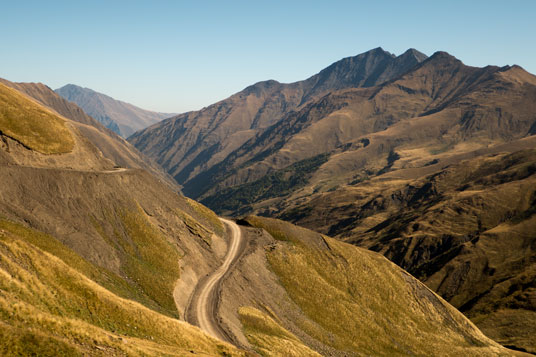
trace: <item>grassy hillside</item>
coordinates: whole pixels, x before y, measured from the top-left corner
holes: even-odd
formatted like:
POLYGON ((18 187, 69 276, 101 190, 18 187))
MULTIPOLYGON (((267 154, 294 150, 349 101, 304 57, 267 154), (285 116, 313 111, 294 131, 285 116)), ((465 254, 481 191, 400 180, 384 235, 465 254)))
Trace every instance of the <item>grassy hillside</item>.
MULTIPOLYGON (((476 356, 505 355, 510 353, 487 338, 459 312, 411 276, 378 254, 352 246, 284 222, 266 218, 248 217, 247 222, 255 227, 264 228, 279 242, 265 250, 269 267, 276 275, 290 298, 303 313, 303 317, 294 322, 301 336, 307 336, 346 355, 443 355, 447 356, 472 355, 476 356)), ((245 333, 252 335, 249 339, 261 350, 265 348, 267 335, 293 341, 293 337, 277 326, 273 319, 250 310, 241 312, 250 319, 243 317, 245 333)))
MULTIPOLYGON (((71 123, 82 136, 89 141, 90 145, 96 147, 102 154, 104 158, 112 161, 114 166, 120 166, 124 168, 141 168, 150 172, 155 176, 166 182, 176 190, 180 189, 171 177, 164 173, 162 169, 145 157, 139 152, 133 146, 105 127, 96 120, 88 115, 79 107, 75 104, 68 101, 61 97, 55 92, 47 86, 41 83, 16 83, 0 78, 0 82, 34 99, 47 108, 49 108, 63 117, 72 121, 71 123)), ((72 163, 64 165, 74 168, 72 163)))
MULTIPOLYGON (((193 255, 198 263, 195 269, 200 273, 218 263, 206 241, 212 234, 212 230, 221 232, 222 227, 213 223, 196 223, 215 219, 207 213, 199 214, 187 201, 150 175, 140 171, 129 171, 113 173, 97 173, 68 170, 54 170, 9 166, 0 170, 0 180, 6 184, 0 188, 2 204, 0 214, 14 221, 24 222, 29 226, 53 236, 92 264, 113 273, 115 277, 123 282, 115 290, 107 286, 122 297, 134 299, 152 309, 173 317, 178 317, 172 293, 175 284, 179 276, 179 259, 186 254, 193 255), (205 229, 193 229, 201 224, 205 229)), ((198 212, 203 212, 202 208, 197 208, 198 212)))
MULTIPOLYGON (((65 133, 70 134, 62 118, 13 89, 0 84, 3 114, 1 131, 4 139, 0 143, 0 256, 0 355, 43 355, 47 356, 76 355, 222 355, 241 354, 234 348, 207 336, 198 329, 176 319, 180 316, 173 296, 180 274, 180 258, 188 258, 191 282, 211 271, 219 262, 209 240, 215 232, 224 233, 223 225, 210 210, 183 197, 151 173, 135 168, 113 169, 113 165, 92 143, 93 135, 86 135, 99 129, 72 121, 77 147, 66 155, 45 156, 41 153, 56 153, 65 133), (17 130, 25 135, 16 136, 17 130)), ((100 136, 112 145, 118 138, 100 136)), ((41 87, 47 99, 55 99, 41 87)), ((18 85, 30 90, 37 89, 30 86, 18 85)))
POLYGON ((280 326, 272 317, 253 307, 242 307, 238 311, 242 325, 244 326, 244 332, 250 343, 257 347, 256 351, 263 356, 321 356, 306 346, 295 336, 287 330, 280 326))
POLYGON ((40 106, 17 91, 0 83, 0 132, 16 140, 27 147, 44 154, 56 154, 70 152, 74 146, 74 141, 72 135, 65 125, 65 120, 40 106))
POLYGON ((98 273, 98 269, 51 237, 2 219, 0 231, 0 324, 0 354, 5 355, 28 355, 37 354, 41 356, 82 355, 161 355, 176 356, 194 353, 209 355, 239 355, 237 350, 205 335, 196 328, 160 314, 132 301, 123 299, 102 287, 88 277, 98 273))
POLYGON ((121 271, 127 278, 141 293, 155 303, 155 308, 171 316, 177 317, 175 304, 171 292, 179 276, 179 254, 177 250, 145 217, 138 206, 138 210, 120 210, 117 221, 114 225, 124 227, 126 236, 114 230, 114 237, 107 236, 103 229, 97 226, 99 232, 108 243, 122 253, 123 260, 121 271))

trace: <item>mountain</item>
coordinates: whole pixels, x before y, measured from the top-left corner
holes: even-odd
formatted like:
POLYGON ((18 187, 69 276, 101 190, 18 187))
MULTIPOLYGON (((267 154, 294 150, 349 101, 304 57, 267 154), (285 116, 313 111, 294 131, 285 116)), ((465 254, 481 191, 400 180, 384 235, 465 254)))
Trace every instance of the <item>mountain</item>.
MULTIPOLYGON (((449 154, 500 143, 522 137, 529 133, 534 122, 532 114, 533 76, 517 68, 486 67, 481 69, 469 67, 447 54, 437 53, 400 78, 376 87, 335 91, 318 100, 312 101, 299 111, 292 112, 275 124, 258 133, 218 164, 184 185, 184 192, 191 197, 201 199, 221 213, 239 199, 242 210, 247 209, 241 197, 259 186, 264 187, 263 178, 267 173, 276 174, 278 170, 288 170, 293 165, 305 165, 312 160, 316 162, 315 171, 322 165, 322 169, 316 176, 319 183, 329 189, 338 184, 350 181, 366 173, 378 173, 383 169, 388 170, 397 146, 409 149, 439 150, 449 154), (329 162, 323 162, 318 155, 330 155, 329 162), (214 200, 221 200, 227 207, 219 207, 214 200), (518 83, 518 74, 527 79, 518 83)), ((272 185, 272 193, 260 193, 261 197, 251 197, 249 203, 280 195, 276 185, 272 185)), ((412 156, 404 161, 421 160, 422 152, 408 151, 412 156)), ((301 172, 304 176, 313 172, 301 172)))
MULTIPOLYGON (((531 194, 534 156, 524 151, 536 148, 536 77, 517 66, 472 68, 444 51, 425 58, 412 49, 398 57, 374 49, 354 60, 342 60, 348 74, 335 63, 315 78, 334 78, 326 82, 333 89, 318 96, 301 96, 293 110, 264 119, 266 126, 245 130, 228 127, 223 140, 214 134, 230 121, 221 121, 221 113, 233 113, 233 118, 249 118, 251 113, 236 99, 242 92, 209 108, 217 111, 194 114, 195 118, 212 114, 201 123, 212 123, 210 134, 201 141, 211 145, 186 165, 182 158, 195 152, 187 139, 166 147, 164 143, 180 132, 181 138, 199 138, 200 127, 186 119, 193 113, 169 119, 132 136, 130 142, 159 162, 181 183, 185 194, 200 201, 221 214, 232 215, 258 214, 281 218, 379 252, 414 274, 470 317, 489 334, 506 345, 532 352, 536 351, 532 328, 534 301, 531 283, 535 237, 533 231, 531 194), (376 64, 407 57, 413 65, 385 76, 374 69, 365 72, 370 80, 353 73, 358 68, 372 68, 376 64), (496 160, 497 169, 507 175, 484 186, 490 172, 479 168, 481 163, 496 160), (457 183, 447 187, 447 181, 431 192, 433 175, 445 175, 450 166, 457 183), (464 184, 479 187, 474 198, 465 200, 461 209, 459 200, 472 192, 463 190, 464 184), (520 203, 506 211, 504 197, 510 197, 520 203), (521 231, 525 233, 519 244, 506 244, 521 231), (477 241, 480 235, 494 238, 496 245, 477 241), (509 168, 507 161, 519 156, 519 166, 509 168), (418 217, 428 211, 430 222, 421 224, 418 217), (515 262, 515 268, 505 268, 499 259, 515 262), (500 245, 509 250, 504 256, 494 255, 500 245), (465 170, 473 170, 475 176, 464 182, 465 170), (445 214, 434 210, 443 205, 452 206, 445 214), (495 219, 486 218, 487 213, 497 211, 495 219), (226 143, 239 138, 232 149, 226 143), (493 269, 485 270, 485 259, 493 269), (471 211, 470 220, 463 215, 471 211), (496 234, 494 227, 505 232, 496 234), (410 234, 415 224, 415 235, 410 234)), ((385 74, 388 66, 378 65, 385 74)))
POLYGON ((307 80, 286 84, 271 80, 257 83, 226 99, 197 112, 185 113, 161 122, 134 134, 129 140, 142 152, 157 162, 165 169, 181 184, 187 185, 191 181, 196 181, 196 177, 212 168, 223 160, 232 152, 267 128, 279 122, 288 114, 306 106, 308 102, 322 97, 331 91, 338 89, 360 87, 370 87, 396 77, 422 61, 426 56, 413 49, 397 57, 378 48, 357 56, 342 59, 307 80))
POLYGON ((137 131, 145 128, 165 118, 173 116, 173 114, 159 113, 146 110, 137 107, 131 104, 116 100, 104 94, 92 90, 88 88, 84 88, 71 84, 69 84, 55 90, 55 92, 65 99, 76 104, 84 110, 87 114, 96 119, 106 127, 125 138, 137 131))
MULTIPOLYGON (((87 125, 67 118, 24 93, 0 83, 0 286, 0 343, 3 355, 208 355, 241 356, 254 353, 266 355, 356 355, 387 354, 394 355, 442 353, 446 355, 503 356, 515 354, 486 337, 459 312, 415 279, 380 255, 281 221, 252 216, 240 221, 242 228, 227 222, 230 232, 212 211, 172 190, 149 171, 142 168, 120 168, 112 159, 105 157, 82 128, 87 125), (224 342, 178 318, 204 326, 200 319, 199 309, 213 313, 212 318, 224 333, 224 342), (192 301, 200 302, 195 293, 209 281, 214 282, 211 309, 190 305, 192 301)), ((43 87, 33 84, 12 85, 31 92, 43 87)), ((111 141, 122 139, 110 136, 111 141)))

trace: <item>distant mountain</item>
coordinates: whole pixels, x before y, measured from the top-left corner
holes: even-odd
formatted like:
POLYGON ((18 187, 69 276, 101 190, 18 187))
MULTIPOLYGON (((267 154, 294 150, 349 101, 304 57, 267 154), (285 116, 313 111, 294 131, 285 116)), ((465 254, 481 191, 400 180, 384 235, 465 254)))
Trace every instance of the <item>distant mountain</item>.
POLYGON ((428 58, 412 49, 397 58, 379 48, 364 54, 337 62, 306 81, 283 85, 274 81, 262 82, 199 112, 188 113, 166 120, 133 135, 130 141, 166 168, 183 186, 183 192, 224 215, 257 214, 281 218, 379 252, 416 275, 469 316, 488 333, 506 345, 535 352, 536 342, 531 334, 536 300, 533 296, 533 265, 536 240, 534 221, 534 181, 536 158, 528 150, 536 148, 536 77, 517 66, 471 68, 446 52, 437 52, 428 58), (499 250, 516 268, 505 268, 495 253, 499 250), (488 161, 493 169, 483 168, 488 161), (492 178, 494 168, 499 174, 492 178))
POLYGON ((282 120, 287 114, 300 109, 313 100, 318 99, 332 91, 347 88, 370 87, 392 79, 406 72, 425 59, 426 55, 412 49, 397 57, 379 47, 360 55, 343 59, 337 62, 306 80, 289 84, 285 84, 272 80, 257 83, 222 101, 196 112, 181 114, 138 132, 129 139, 137 148, 156 161, 182 184, 194 181, 198 175, 210 169, 239 147, 258 133, 282 120))
POLYGON ((172 116, 175 114, 159 113, 150 111, 139 108, 131 104, 116 100, 104 94, 92 90, 88 88, 84 88, 71 84, 67 85, 55 90, 63 98, 80 106, 87 114, 96 119, 105 126, 125 138, 137 131, 143 129, 164 119, 172 116))

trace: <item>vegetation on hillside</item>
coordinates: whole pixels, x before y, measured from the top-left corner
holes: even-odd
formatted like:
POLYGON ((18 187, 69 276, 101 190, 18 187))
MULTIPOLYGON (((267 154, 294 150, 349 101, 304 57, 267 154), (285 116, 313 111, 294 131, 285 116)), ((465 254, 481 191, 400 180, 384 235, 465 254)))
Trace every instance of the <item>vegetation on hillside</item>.
POLYGON ((227 211, 245 213, 249 212, 252 204, 270 198, 284 196, 306 185, 313 173, 324 163, 328 160, 329 154, 325 153, 295 163, 285 168, 270 173, 255 181, 234 187, 225 189, 218 193, 203 199, 202 203, 210 207, 217 212, 225 212, 227 211))
POLYGON ((486 356, 508 354, 479 332, 466 318, 423 285, 380 255, 335 240, 281 221, 258 217, 247 217, 247 221, 253 226, 266 229, 275 239, 284 239, 266 253, 269 266, 276 274, 290 297, 301 309, 308 319, 296 320, 297 326, 308 335, 326 345, 349 354, 364 355, 479 355, 486 356))
POLYGON ((122 261, 122 272, 126 281, 133 286, 142 298, 141 302, 155 310, 173 317, 178 317, 172 294, 173 288, 180 274, 179 267, 179 255, 176 248, 148 221, 139 206, 136 210, 123 210, 119 212, 117 226, 124 228, 124 234, 114 229, 114 237, 108 237, 96 222, 96 228, 107 242, 120 252, 122 261))
POLYGON ((80 355, 155 355, 178 356, 193 353, 200 353, 209 355, 240 354, 237 350, 202 333, 199 329, 151 310, 135 302, 121 298, 89 279, 84 273, 96 269, 59 243, 45 241, 53 238, 4 220, 0 230, 0 355, 73 356, 80 355))
POLYGON ((256 351, 263 356, 321 356, 306 346, 294 335, 282 327, 271 317, 259 310, 252 307, 241 307, 238 312, 246 337, 251 344, 256 347, 256 351))
POLYGON ((26 147, 44 154, 57 154, 71 152, 74 146, 74 140, 69 130, 65 124, 65 120, 29 99, 14 89, 8 87, 0 82, 0 133, 9 137, 19 142, 26 147))

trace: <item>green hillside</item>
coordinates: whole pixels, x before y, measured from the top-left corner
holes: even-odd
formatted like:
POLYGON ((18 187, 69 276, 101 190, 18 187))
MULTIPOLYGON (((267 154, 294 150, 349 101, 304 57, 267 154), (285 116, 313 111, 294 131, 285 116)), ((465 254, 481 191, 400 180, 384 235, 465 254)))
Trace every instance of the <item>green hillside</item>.
POLYGON ((74 141, 72 135, 65 125, 65 120, 29 99, 17 91, 0 83, 0 132, 5 135, 8 136, 29 148, 44 154, 56 154, 70 152, 74 146, 74 141))

